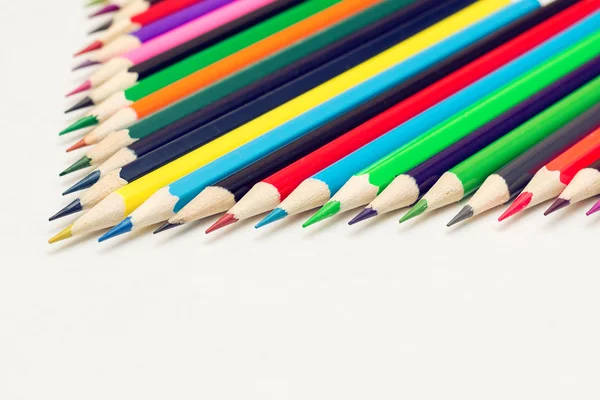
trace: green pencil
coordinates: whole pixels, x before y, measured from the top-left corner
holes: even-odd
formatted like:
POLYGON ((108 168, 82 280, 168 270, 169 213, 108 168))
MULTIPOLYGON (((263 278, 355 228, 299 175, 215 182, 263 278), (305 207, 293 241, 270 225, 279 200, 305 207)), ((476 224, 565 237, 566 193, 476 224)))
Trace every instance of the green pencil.
POLYGON ((303 225, 305 227, 347 210, 369 203, 390 184, 397 175, 405 173, 488 122, 596 56, 600 53, 600 31, 596 31, 565 51, 554 57, 544 64, 526 73, 453 117, 438 125, 412 141, 353 176, 324 206, 303 225))

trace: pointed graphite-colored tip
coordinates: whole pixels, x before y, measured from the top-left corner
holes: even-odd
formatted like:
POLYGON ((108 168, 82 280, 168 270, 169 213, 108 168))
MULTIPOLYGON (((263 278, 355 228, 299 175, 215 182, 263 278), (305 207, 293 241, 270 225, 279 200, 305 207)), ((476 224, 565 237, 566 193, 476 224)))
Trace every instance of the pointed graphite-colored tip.
POLYGON ((114 21, 110 20, 105 23, 99 26, 88 32, 88 35, 90 35, 106 30, 112 26, 113 22, 114 21))
POLYGON ((370 207, 367 207, 364 209, 352 219, 348 222, 349 225, 353 225, 357 223, 374 217, 378 215, 377 211, 370 207))
POLYGON ((101 49, 103 46, 103 42, 99 41, 100 40, 96 40, 84 48, 80 50, 74 54, 74 57, 76 57, 86 53, 101 49))
POLYGON ((521 193, 509 207, 498 219, 499 223, 500 222, 524 210, 530 203, 532 199, 532 193, 528 192, 521 193))
POLYGON ((83 138, 76 143, 70 147, 66 150, 67 153, 73 151, 87 146, 88 145, 83 138))
POLYGON ((71 231, 72 225, 70 225, 64 229, 54 236, 48 240, 48 243, 51 244, 70 238, 72 235, 71 231))
POLYGON ((94 18, 94 17, 114 12, 118 11, 120 8, 118 5, 114 4, 109 4, 104 7, 88 16, 88 18, 94 18))
POLYGON ((181 225, 183 224, 175 224, 167 222, 165 223, 154 231, 153 234, 155 234, 172 229, 181 225))
POLYGON ((340 202, 333 200, 335 201, 330 201, 323 205, 321 209, 305 222, 301 227, 305 228, 323 220, 327 219, 335 215, 340 211, 341 207, 340 202))
POLYGON ((565 199, 559 198, 557 198, 553 203, 544 213, 545 217, 557 211, 570 205, 570 201, 565 199))
POLYGON ((84 98, 73 106, 65 111, 64 113, 67 114, 74 111, 84 108, 90 107, 94 105, 94 104, 93 100, 89 97, 85 96, 87 97, 84 98))
POLYGON ((205 233, 208 234, 213 232, 224 227, 232 224, 238 221, 234 216, 233 214, 226 213, 218 220, 211 226, 207 229, 205 233))
POLYGON ((422 214, 426 211, 428 207, 428 203, 426 199, 422 199, 414 205, 400 220, 399 223, 403 223, 422 214))
POLYGON ((597 202, 597 203, 593 205, 593 207, 585 214, 588 216, 589 216, 598 212, 599 210, 600 212, 600 201, 597 202))
POLYGON ((98 242, 102 242, 111 238, 130 232, 133 228, 133 224, 131 222, 131 217, 127 217, 117 225, 115 226, 103 235, 99 237, 98 242))
POLYGON ((468 205, 465 205, 458 213, 458 214, 447 223, 447 227, 450 227, 456 224, 466 220, 474 216, 474 211, 472 207, 468 205))
POLYGON ((100 64, 101 63, 97 61, 87 60, 72 68, 72 71, 75 71, 92 66, 100 64))
MULTIPOLYGON (((66 97, 69 97, 74 95, 91 89, 91 82, 88 80, 84 82, 79 86, 73 90, 71 92, 67 93, 66 97)), ((70 109, 69 112, 74 110, 70 109)))
POLYGON ((99 181, 101 175, 100 171, 96 170, 89 174, 69 188, 62 193, 63 196, 82 190, 86 189, 92 186, 99 181))
POLYGON ((49 218, 49 221, 53 221, 60 218, 79 212, 83 210, 79 199, 75 199, 65 207, 49 218))
POLYGON ((89 167, 91 164, 91 160, 88 156, 84 156, 78 160, 66 169, 59 174, 59 176, 63 176, 79 170, 85 168, 89 167))
POLYGON ((75 131, 81 129, 88 127, 93 126, 98 124, 98 119, 94 116, 85 116, 74 123, 60 132, 59 131, 59 136, 75 131))
POLYGON ((283 219, 287 217, 288 213, 284 210, 280 208, 276 208, 259 222, 255 225, 255 229, 257 229, 283 219))

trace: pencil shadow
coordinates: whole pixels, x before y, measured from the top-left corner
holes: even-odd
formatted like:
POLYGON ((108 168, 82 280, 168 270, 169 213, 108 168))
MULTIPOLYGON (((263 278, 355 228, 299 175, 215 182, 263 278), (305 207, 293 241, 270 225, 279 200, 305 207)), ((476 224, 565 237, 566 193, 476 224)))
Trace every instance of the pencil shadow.
POLYGON ((307 216, 313 211, 307 211, 302 213, 287 217, 282 221, 278 221, 274 223, 264 227, 255 230, 260 233, 258 238, 266 239, 279 234, 285 229, 289 229, 291 225, 299 225, 308 218, 307 216))
POLYGON ((253 218, 250 219, 239 221, 229 226, 223 227, 223 228, 209 234, 206 234, 207 239, 206 240, 207 244, 215 243, 216 242, 222 240, 232 233, 231 229, 243 229, 247 228, 253 224, 253 218))
POLYGON ((111 252, 119 250, 122 247, 130 244, 132 241, 139 240, 141 236, 145 235, 154 230, 159 224, 154 224, 149 226, 144 227, 114 238, 109 239, 105 242, 99 243, 102 247, 101 252, 104 254, 110 254, 111 252))
POLYGON ((48 250, 48 254, 61 254, 62 252, 71 250, 75 246, 79 245, 83 242, 95 237, 99 232, 90 232, 90 233, 79 236, 74 237, 61 242, 58 244, 53 244, 49 246, 53 246, 48 250))
POLYGON ((348 227, 350 230, 349 237, 358 237, 362 235, 369 234, 373 230, 375 226, 396 221, 400 218, 404 209, 398 209, 375 217, 368 220, 359 222, 355 225, 349 225, 348 227))

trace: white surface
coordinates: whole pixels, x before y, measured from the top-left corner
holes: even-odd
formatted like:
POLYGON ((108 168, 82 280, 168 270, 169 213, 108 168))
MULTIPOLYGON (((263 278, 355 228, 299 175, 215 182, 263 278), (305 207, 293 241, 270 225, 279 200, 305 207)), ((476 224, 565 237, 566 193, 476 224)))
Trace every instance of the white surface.
POLYGON ((63 152, 80 134, 59 138, 55 135, 68 122, 61 113, 67 104, 61 97, 79 81, 72 78, 70 54, 85 44, 86 25, 80 0, 11 2, 11 16, 3 12, 0 33, 3 55, 0 67, 3 77, 0 126, 4 141, 1 163, 4 185, 0 198, 4 212, 0 264, 0 400, 267 399, 528 399, 599 399, 600 345, 598 244, 600 219, 584 217, 590 201, 549 218, 542 217, 543 206, 502 225, 495 222, 500 209, 450 231, 444 225, 461 207, 449 207, 402 228, 397 222, 400 212, 350 229, 345 224, 354 212, 305 231, 299 226, 310 214, 256 232, 252 226, 259 218, 208 237, 202 232, 214 219, 154 237, 148 231, 98 244, 95 235, 50 246, 45 241, 72 219, 49 223, 45 219, 70 200, 59 193, 81 175, 60 179, 57 173, 81 155, 63 152), (31 159, 15 174, 22 151, 31 159), (375 245, 381 250, 371 255, 363 250, 375 245), (25 16, 32 31, 21 31, 25 16), (36 174, 42 177, 36 184, 26 182, 36 174), (438 249, 428 249, 426 241, 434 242, 438 249), (464 251, 474 251, 466 261, 464 251), (36 40, 42 33, 45 43, 36 40))

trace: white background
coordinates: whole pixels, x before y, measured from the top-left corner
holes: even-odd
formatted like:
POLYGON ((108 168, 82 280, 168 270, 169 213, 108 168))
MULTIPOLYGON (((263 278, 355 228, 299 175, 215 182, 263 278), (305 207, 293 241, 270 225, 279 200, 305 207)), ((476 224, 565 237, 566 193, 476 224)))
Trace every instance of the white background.
POLYGON ((444 226, 460 207, 452 206, 405 226, 397 225, 398 213, 350 229, 345 223, 353 213, 304 231, 299 224, 311 214, 257 232, 252 228, 257 219, 206 237, 203 231, 214 219, 153 237, 148 231, 98 244, 93 235, 50 246, 45 241, 73 218, 47 223, 47 218, 69 201, 59 193, 82 175, 62 179, 56 174, 82 154, 64 154, 64 149, 81 135, 58 138, 56 133, 70 121, 61 112, 69 104, 62 96, 83 78, 70 73, 71 53, 88 42, 84 34, 89 28, 80 0, 41 1, 14 1, 0 13, 1 76, 0 131, 4 142, 0 159, 3 187, 0 191, 3 219, 0 244, 0 400, 243 399, 598 399, 600 395, 600 271, 598 260, 599 220, 583 215, 592 201, 545 219, 542 207, 501 225, 495 222, 499 209, 451 231, 444 226))

